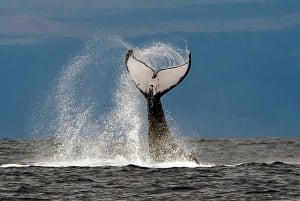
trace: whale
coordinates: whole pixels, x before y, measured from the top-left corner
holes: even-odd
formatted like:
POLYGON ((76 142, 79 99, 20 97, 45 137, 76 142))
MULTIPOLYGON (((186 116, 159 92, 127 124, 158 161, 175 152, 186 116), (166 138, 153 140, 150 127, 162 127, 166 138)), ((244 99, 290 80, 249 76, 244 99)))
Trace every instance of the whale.
POLYGON ((150 158, 155 162, 162 162, 176 160, 179 158, 184 158, 198 162, 194 154, 187 152, 177 144, 168 127, 161 101, 162 96, 163 96, 181 82, 187 75, 191 67, 191 52, 188 50, 188 61, 182 65, 171 67, 167 67, 157 71, 144 62, 134 56, 133 49, 129 49, 126 54, 125 60, 126 68, 137 89, 141 92, 147 101, 148 123, 149 126, 148 131, 148 139, 150 158))

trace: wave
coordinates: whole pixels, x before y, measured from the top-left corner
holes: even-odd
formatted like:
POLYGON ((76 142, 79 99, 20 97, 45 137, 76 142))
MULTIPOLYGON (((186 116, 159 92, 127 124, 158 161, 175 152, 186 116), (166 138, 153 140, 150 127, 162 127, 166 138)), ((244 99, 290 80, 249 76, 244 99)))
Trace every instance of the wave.
POLYGON ((295 165, 300 165, 300 163, 296 162, 278 161, 275 161, 271 162, 247 162, 241 163, 230 165, 223 165, 226 167, 248 167, 261 166, 259 167, 268 166, 266 167, 275 166, 283 166, 288 165, 286 166, 295 165))
POLYGON ((0 168, 15 168, 15 167, 19 168, 24 167, 29 167, 33 165, 25 164, 2 164, 1 166, 0 164, 0 168))
POLYGON ((38 162, 27 164, 4 164, 0 165, 0 168, 16 168, 39 167, 56 168, 79 167, 126 167, 149 168, 156 168, 160 169, 171 168, 205 168, 224 167, 228 168, 245 167, 273 167, 296 166, 300 165, 299 163, 292 163, 288 162, 276 161, 270 163, 260 162, 249 162, 241 163, 230 165, 223 164, 223 165, 218 164, 218 165, 211 163, 204 163, 198 164, 192 161, 174 161, 157 163, 153 163, 150 161, 130 161, 125 158, 120 156, 114 159, 104 159, 100 160, 90 159, 85 159, 70 161, 52 161, 38 162))
POLYGON ((154 163, 151 161, 132 161, 120 156, 115 157, 117 158, 109 159, 111 158, 103 159, 91 159, 87 158, 83 159, 68 161, 51 161, 35 162, 27 164, 4 164, 0 165, 0 168, 8 168, 37 167, 52 167, 56 168, 61 167, 120 167, 133 166, 147 168, 173 168, 177 167, 188 168, 211 167, 212 167, 216 166, 214 164, 204 163, 198 164, 192 161, 171 161, 158 163, 154 163))

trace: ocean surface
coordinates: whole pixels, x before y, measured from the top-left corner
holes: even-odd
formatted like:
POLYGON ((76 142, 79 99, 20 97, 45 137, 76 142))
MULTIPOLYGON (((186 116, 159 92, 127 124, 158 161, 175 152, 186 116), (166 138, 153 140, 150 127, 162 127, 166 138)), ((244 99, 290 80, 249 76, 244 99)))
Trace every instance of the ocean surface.
POLYGON ((30 117, 28 132, 32 138, 25 140, 0 139, 0 200, 300 200, 300 139, 205 139, 193 138, 187 139, 181 136, 193 136, 183 125, 177 122, 183 119, 172 115, 172 111, 165 110, 168 124, 171 132, 179 146, 184 150, 193 152, 200 162, 200 164, 182 159, 160 163, 155 163, 150 160, 147 139, 148 125, 145 99, 135 87, 124 66, 124 57, 129 48, 135 49, 135 56, 156 69, 166 66, 176 66, 187 62, 187 51, 166 43, 156 42, 142 48, 136 47, 118 38, 110 38, 89 41, 80 53, 71 57, 69 62, 65 64, 51 85, 46 97, 37 100, 38 104, 30 117))
POLYGON ((110 158, 102 158, 98 155, 85 157, 78 153, 81 157, 64 159, 55 157, 55 150, 59 149, 59 144, 52 140, 21 140, 1 139, 0 144, 0 200, 300 200, 300 139, 188 139, 190 145, 195 147, 196 154, 201 161, 200 165, 187 161, 172 161, 164 163, 153 163, 149 160, 131 159, 117 155, 110 158))

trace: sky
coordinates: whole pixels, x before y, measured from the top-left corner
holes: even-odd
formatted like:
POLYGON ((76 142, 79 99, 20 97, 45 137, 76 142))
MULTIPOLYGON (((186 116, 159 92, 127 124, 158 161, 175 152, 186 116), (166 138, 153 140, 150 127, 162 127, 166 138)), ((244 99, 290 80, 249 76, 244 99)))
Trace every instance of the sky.
POLYGON ((163 104, 185 131, 201 137, 300 137, 300 36, 300 2, 296 0, 239 0, 157 1, 112 0, 108 1, 94 0, 49 0, 45 1, 35 0, 22 1, 14 0, 2 0, 0 4, 0 138, 26 138, 30 136, 31 119, 35 108, 47 94, 57 75, 72 56, 77 54, 90 39, 116 36, 127 42, 138 46, 142 46, 152 41, 171 42, 187 44, 192 53, 192 68, 188 76, 182 83, 163 98, 163 104))

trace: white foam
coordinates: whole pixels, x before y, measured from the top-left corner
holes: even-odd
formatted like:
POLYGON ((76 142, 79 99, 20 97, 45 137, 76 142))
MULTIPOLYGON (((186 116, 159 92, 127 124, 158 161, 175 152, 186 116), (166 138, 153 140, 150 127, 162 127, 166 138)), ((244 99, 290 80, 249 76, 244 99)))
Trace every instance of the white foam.
POLYGON ((30 164, 4 164, 0 166, 0 167, 4 168, 19 167, 28 167, 32 166, 43 167, 103 167, 107 166, 118 167, 122 167, 130 165, 133 165, 141 167, 154 168, 166 168, 183 167, 187 168, 210 167, 214 167, 214 164, 198 164, 194 162, 190 161, 177 161, 157 163, 153 163, 150 161, 131 161, 126 159, 126 158, 119 156, 115 157, 117 158, 111 159, 89 159, 89 158, 70 161, 51 161, 37 162, 30 164))
POLYGON ((214 164, 206 164, 204 163, 198 164, 194 162, 190 161, 175 161, 171 162, 164 162, 155 164, 151 164, 154 165, 150 167, 159 168, 165 168, 182 167, 190 168, 205 167, 214 167, 214 164))
POLYGON ((1 166, 0 164, 0 168, 4 168, 19 167, 28 167, 31 165, 23 164, 2 164, 1 166))

